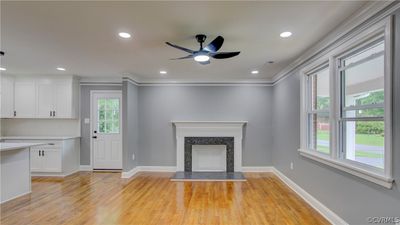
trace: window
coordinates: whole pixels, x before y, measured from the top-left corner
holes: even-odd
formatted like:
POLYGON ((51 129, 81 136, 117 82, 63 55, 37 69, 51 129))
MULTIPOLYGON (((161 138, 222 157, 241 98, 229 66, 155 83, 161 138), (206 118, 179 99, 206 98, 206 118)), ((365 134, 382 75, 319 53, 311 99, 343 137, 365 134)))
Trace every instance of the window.
POLYGON ((120 117, 119 119, 120 111, 120 103, 118 98, 115 99, 111 98, 102 98, 98 99, 98 110, 97 108, 98 116, 98 125, 97 123, 99 133, 107 134, 110 133, 114 134, 116 133, 120 133, 120 117))
POLYGON ((393 183, 391 165, 392 156, 391 143, 391 109, 392 105, 391 74, 391 26, 392 20, 389 18, 378 23, 357 36, 333 50, 303 71, 301 98, 302 102, 301 119, 301 147, 299 151, 301 155, 331 166, 391 189, 393 183))
POLYGON ((384 92, 384 39, 379 39, 372 43, 355 51, 344 57, 338 59, 339 64, 341 99, 340 135, 341 150, 342 158, 384 170, 384 137, 385 133, 384 118, 384 103, 385 99, 384 92))
POLYGON ((319 152, 329 154, 330 152, 330 134, 329 111, 330 104, 329 89, 329 69, 327 64, 322 67, 311 73, 307 77, 307 92, 308 99, 307 103, 308 113, 307 119, 308 117, 308 148, 319 152))

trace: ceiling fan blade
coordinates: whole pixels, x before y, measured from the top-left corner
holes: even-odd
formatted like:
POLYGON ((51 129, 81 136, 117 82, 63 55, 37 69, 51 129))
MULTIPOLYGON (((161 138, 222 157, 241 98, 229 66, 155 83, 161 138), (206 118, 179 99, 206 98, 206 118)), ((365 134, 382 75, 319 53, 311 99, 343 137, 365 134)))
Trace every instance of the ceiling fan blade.
POLYGON ((186 59, 193 58, 193 55, 190 55, 186 56, 177 58, 173 58, 169 60, 175 60, 186 59))
POLYGON ((168 42, 165 42, 166 44, 172 47, 179 49, 188 53, 192 53, 191 54, 195 52, 195 51, 189 49, 179 46, 173 44, 168 42))
POLYGON ((210 61, 209 60, 204 62, 199 62, 200 64, 205 65, 210 64, 210 61))
POLYGON ((204 48, 206 50, 210 52, 215 52, 219 50, 223 44, 224 40, 225 39, 221 36, 219 36, 217 37, 204 48))
POLYGON ((240 52, 222 52, 218 53, 210 54, 210 56, 216 59, 221 59, 230 58, 236 56, 240 54, 240 52))

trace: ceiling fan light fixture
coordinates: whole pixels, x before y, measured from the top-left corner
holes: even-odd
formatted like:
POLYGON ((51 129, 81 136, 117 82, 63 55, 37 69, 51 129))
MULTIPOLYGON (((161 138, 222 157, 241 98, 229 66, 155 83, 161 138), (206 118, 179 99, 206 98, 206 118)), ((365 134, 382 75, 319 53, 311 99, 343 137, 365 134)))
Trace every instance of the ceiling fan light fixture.
POLYGON ((200 62, 205 62, 209 61, 210 57, 208 55, 202 54, 200 54, 194 57, 194 59, 195 61, 200 62))

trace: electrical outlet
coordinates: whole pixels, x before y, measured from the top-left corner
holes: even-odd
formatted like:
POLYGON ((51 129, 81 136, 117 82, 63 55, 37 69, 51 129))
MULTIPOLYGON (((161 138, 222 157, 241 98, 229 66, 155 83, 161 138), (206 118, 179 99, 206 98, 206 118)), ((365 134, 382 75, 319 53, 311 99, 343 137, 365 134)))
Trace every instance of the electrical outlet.
POLYGON ((292 161, 290 164, 290 169, 293 170, 294 169, 294 165, 292 161))

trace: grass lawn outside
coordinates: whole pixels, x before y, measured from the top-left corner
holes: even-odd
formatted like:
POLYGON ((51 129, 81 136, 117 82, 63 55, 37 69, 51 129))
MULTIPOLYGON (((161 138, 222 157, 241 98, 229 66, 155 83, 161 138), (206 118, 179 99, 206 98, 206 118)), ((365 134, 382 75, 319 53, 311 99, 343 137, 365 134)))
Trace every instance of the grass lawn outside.
MULTIPOLYGON (((364 134, 356 134, 356 144, 362 145, 373 146, 378 146, 383 147, 384 145, 384 137, 380 135, 364 134)), ((365 151, 356 150, 356 155, 357 157, 376 158, 383 158, 383 154, 365 151)), ((318 131, 317 136, 319 141, 320 140, 329 141, 329 135, 328 131, 318 131)), ((317 145, 318 151, 325 153, 329 153, 329 147, 321 145, 317 145)))

